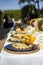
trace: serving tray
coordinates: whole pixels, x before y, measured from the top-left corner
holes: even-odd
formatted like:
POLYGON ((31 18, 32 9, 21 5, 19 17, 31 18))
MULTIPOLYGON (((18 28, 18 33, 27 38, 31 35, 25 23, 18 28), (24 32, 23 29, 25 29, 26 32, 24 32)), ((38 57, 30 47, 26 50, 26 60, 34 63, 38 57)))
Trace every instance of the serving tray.
POLYGON ((39 51, 41 49, 36 45, 33 46, 35 47, 31 47, 33 48, 23 50, 22 48, 22 50, 18 49, 14 49, 12 46, 12 44, 10 44, 6 46, 5 45, 4 49, 6 52, 14 54, 29 54, 34 53, 39 51))

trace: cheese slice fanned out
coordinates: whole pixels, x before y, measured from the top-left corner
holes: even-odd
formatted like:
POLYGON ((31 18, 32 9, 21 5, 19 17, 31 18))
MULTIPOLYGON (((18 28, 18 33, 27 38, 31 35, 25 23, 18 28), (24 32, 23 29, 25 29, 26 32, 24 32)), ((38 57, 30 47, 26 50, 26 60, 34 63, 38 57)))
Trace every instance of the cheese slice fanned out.
POLYGON ((11 47, 18 49, 29 49, 27 48, 32 47, 32 45, 30 45, 28 46, 23 43, 15 43, 11 45, 13 46, 11 47))

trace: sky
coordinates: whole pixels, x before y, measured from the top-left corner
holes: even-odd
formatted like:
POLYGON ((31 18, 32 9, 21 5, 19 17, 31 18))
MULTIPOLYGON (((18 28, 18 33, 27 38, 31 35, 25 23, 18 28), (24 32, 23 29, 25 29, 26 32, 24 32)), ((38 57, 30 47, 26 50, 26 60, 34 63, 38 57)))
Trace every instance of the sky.
MULTIPOLYGON (((23 7, 23 6, 27 4, 27 3, 19 5, 19 0, 0 0, 0 9, 3 10, 15 9, 19 9, 23 7)), ((40 8, 42 8, 43 4, 43 2, 40 2, 40 8)), ((37 5, 36 6, 37 8, 37 5)))

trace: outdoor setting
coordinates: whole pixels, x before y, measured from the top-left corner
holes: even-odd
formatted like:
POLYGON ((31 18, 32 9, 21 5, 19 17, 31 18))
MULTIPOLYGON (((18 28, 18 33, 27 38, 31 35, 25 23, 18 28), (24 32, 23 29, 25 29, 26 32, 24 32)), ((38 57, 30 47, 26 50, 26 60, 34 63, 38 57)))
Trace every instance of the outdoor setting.
POLYGON ((0 0, 0 65, 43 65, 43 0, 0 0))

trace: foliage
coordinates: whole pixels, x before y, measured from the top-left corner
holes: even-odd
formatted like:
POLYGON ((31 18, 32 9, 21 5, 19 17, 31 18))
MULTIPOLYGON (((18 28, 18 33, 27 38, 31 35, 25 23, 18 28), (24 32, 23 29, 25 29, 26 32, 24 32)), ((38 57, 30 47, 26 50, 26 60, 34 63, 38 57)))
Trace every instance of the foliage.
POLYGON ((39 2, 42 1, 43 1, 43 0, 19 0, 19 3, 23 3, 27 2, 30 6, 32 1, 35 6, 36 6, 37 3, 38 11, 39 18, 40 16, 39 5, 40 5, 39 2))
POLYGON ((10 17, 14 17, 16 19, 14 20, 19 20, 21 17, 21 11, 19 10, 5 10, 5 13, 9 15, 10 17))
POLYGON ((33 13, 36 19, 38 16, 38 12, 34 5, 25 5, 21 10, 21 18, 23 19, 29 16, 33 13))
POLYGON ((29 10, 29 6, 27 5, 25 6, 21 9, 21 18, 25 19, 23 18, 27 17, 29 10))

